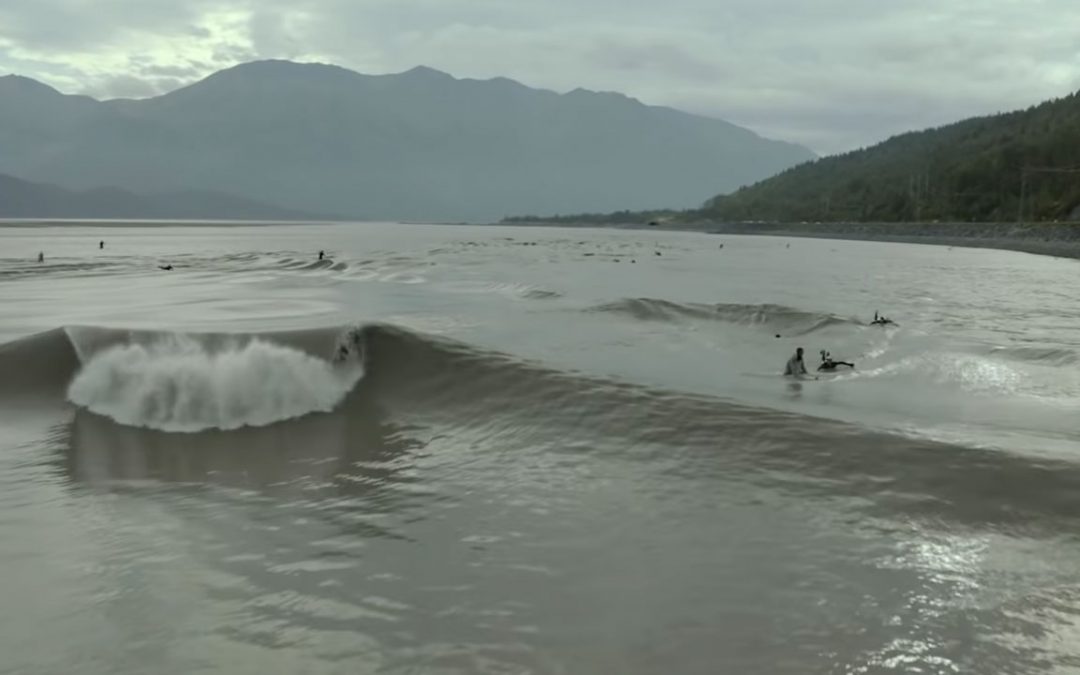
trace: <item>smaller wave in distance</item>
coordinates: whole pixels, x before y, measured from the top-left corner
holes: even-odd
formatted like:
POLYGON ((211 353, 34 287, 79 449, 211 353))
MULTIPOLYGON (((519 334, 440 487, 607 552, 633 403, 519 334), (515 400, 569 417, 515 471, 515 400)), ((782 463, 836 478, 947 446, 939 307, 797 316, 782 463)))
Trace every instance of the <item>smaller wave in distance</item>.
POLYGON ((681 303, 663 299, 643 298, 628 298, 593 307, 590 311, 619 314, 646 321, 710 320, 749 326, 760 326, 783 331, 788 334, 803 335, 832 325, 862 325, 857 321, 825 313, 805 311, 778 305, 681 303))
POLYGON ((358 361, 337 365, 298 350, 258 339, 228 343, 213 349, 191 336, 168 335, 148 344, 121 344, 93 355, 73 380, 68 390, 69 401, 124 424, 173 432, 193 432, 208 429, 234 429, 246 426, 262 426, 312 413, 331 411, 349 392, 363 373, 358 361))

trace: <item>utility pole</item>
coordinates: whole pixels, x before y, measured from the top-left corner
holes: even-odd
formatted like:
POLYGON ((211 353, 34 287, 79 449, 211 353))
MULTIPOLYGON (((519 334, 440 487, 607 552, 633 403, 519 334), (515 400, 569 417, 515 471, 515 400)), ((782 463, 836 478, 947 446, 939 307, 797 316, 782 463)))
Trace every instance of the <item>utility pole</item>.
POLYGON ((1024 212, 1026 193, 1026 188, 1027 168, 1022 166, 1021 171, 1021 186, 1018 213, 1018 225, 1024 225, 1024 212))
POLYGON ((922 202, 922 175, 917 175, 914 177, 915 181, 915 222, 921 222, 922 202))

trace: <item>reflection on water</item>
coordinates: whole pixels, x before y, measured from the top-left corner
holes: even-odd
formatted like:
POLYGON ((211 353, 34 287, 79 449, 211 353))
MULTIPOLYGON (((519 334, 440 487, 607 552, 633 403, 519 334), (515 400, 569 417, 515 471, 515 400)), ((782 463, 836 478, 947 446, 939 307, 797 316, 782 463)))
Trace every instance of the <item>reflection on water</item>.
MULTIPOLYGON (((1024 671, 1069 663, 1073 652, 1062 642, 1074 603, 1044 595, 1046 587, 1078 588, 1074 572, 1024 567, 1050 549, 1071 560, 1073 546, 1050 548, 1000 523, 964 521, 996 470, 959 457, 975 487, 955 505, 929 506, 952 488, 932 482, 951 471, 933 462, 891 486, 875 479, 852 445, 796 453, 787 425, 777 430, 737 415, 709 420, 689 401, 656 400, 648 413, 628 393, 618 406, 622 440, 591 428, 587 421, 553 415, 568 402, 533 408, 536 419, 425 423, 420 404, 410 414, 402 399, 391 411, 362 386, 339 411, 265 428, 180 435, 132 428, 81 411, 52 438, 72 495, 92 517, 82 519, 89 552, 80 562, 99 590, 90 604, 114 631, 115 652, 98 658, 113 672, 161 661, 180 672, 185 669, 333 672, 659 672, 676 663, 678 672, 909 672, 1024 671), (679 411, 672 424, 693 427, 681 437, 658 421, 679 411), (644 430, 652 431, 628 446, 624 439, 644 430), (740 443, 754 448, 733 462, 740 443), (182 655, 170 652, 167 644, 185 644, 182 655)), ((891 473, 919 452, 882 438, 881 473, 891 473)), ((837 439, 834 428, 810 426, 805 431, 837 439)))

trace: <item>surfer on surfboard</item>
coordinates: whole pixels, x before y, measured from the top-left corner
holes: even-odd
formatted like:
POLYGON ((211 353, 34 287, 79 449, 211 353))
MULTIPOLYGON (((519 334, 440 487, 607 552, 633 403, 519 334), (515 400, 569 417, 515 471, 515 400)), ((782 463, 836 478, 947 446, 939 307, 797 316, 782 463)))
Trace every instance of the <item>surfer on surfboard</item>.
POLYGON ((875 311, 874 318, 870 325, 895 325, 895 322, 889 319, 875 311))
POLYGON ((821 350, 820 353, 822 361, 816 370, 832 372, 839 366, 847 366, 851 368, 855 367, 853 363, 833 360, 830 353, 825 350, 821 350))

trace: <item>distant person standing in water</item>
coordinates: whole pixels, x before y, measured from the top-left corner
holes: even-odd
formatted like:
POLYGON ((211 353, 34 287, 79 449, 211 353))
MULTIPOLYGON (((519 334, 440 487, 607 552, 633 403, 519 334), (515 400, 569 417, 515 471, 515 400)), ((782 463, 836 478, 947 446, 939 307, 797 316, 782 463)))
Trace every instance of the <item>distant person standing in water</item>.
POLYGON ((103 249, 104 247, 104 242, 103 240, 99 242, 99 249, 103 249))
POLYGON ((787 362, 784 373, 785 376, 792 376, 807 375, 808 373, 803 358, 804 349, 800 346, 796 351, 795 355, 787 362))
POLYGON ((38 263, 43 263, 44 259, 44 255, 43 252, 39 252, 38 259, 38 263))
POLYGON ((325 255, 324 251, 320 249, 319 254, 319 260, 321 261, 324 259, 325 255))

